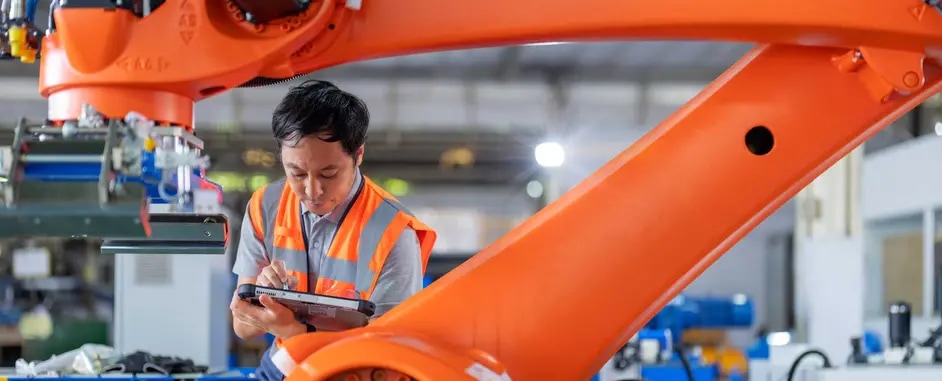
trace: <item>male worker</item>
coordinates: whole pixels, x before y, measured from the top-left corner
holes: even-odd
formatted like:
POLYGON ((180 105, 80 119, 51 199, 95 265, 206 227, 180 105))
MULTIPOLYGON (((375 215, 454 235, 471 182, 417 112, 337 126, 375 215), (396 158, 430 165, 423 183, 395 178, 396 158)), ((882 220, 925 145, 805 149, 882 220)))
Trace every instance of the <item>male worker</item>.
MULTIPOLYGON (((374 317, 378 317, 421 289, 424 270, 437 234, 413 216, 392 196, 360 173, 369 121, 368 109, 362 100, 326 81, 307 81, 290 89, 273 113, 272 130, 279 148, 286 178, 259 189, 252 196, 243 220, 239 246, 233 272, 238 275, 238 284, 249 283, 278 288, 286 285, 297 291, 367 299, 378 306, 374 317)), ((306 322, 296 320, 292 312, 266 295, 261 296, 262 307, 253 306, 234 295, 231 304, 234 330, 239 337, 245 339, 268 333, 276 337, 276 346, 282 340, 318 329, 306 322)), ((270 366, 266 366, 266 355, 259 373, 277 372, 270 366)), ((264 378, 280 379, 281 375, 265 374, 264 378)))

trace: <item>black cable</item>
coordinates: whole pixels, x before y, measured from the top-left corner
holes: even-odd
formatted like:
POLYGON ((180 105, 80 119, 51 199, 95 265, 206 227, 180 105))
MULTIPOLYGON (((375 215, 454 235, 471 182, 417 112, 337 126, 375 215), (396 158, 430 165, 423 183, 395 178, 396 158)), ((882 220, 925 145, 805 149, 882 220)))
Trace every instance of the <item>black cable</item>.
POLYGON ((909 364, 913 355, 914 355, 914 348, 910 346, 906 348, 906 351, 904 357, 902 361, 903 364, 909 364))
POLYGON ((688 379, 688 381, 695 381, 694 376, 693 370, 686 353, 683 347, 679 346, 675 346, 674 351, 678 356, 681 362, 688 379))
POLYGON ((827 355, 823 352, 819 350, 815 349, 811 349, 804 352, 799 355, 793 362, 790 368, 787 376, 786 381, 794 381, 794 377, 797 370, 802 360, 809 356, 813 355, 817 355, 823 359, 823 368, 827 369, 832 367, 831 363, 827 355))
POLYGON ((935 347, 942 338, 942 324, 940 326, 931 331, 929 337, 922 342, 919 346, 928 347, 935 347))

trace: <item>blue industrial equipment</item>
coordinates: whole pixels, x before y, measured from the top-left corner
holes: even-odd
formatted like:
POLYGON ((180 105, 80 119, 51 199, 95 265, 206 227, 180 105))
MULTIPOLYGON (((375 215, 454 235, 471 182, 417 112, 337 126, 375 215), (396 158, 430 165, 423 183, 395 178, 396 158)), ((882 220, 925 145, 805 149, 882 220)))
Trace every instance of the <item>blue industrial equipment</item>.
POLYGON ((754 308, 752 302, 747 296, 740 294, 729 296, 695 296, 679 295, 660 311, 644 328, 651 330, 669 330, 674 345, 680 343, 683 331, 691 329, 717 329, 750 327, 753 323, 754 317, 754 308))
POLYGON ((657 342, 661 352, 670 352, 672 349, 675 343, 672 337, 673 333, 667 329, 650 329, 646 328, 638 331, 638 341, 643 341, 652 340, 657 342))
MULTIPOLYGON (((769 359, 770 346, 789 344, 789 340, 781 340, 782 335, 789 335, 789 332, 771 332, 758 338, 754 344, 747 349, 746 354, 749 359, 769 359)), ((865 330, 861 338, 862 350, 862 354, 866 355, 875 354, 883 353, 883 344, 878 333, 871 330, 865 330)))
POLYGON ((749 359, 769 359, 770 346, 781 346, 789 344, 791 340, 792 333, 788 331, 779 331, 777 332, 767 332, 760 335, 757 339, 755 343, 746 350, 746 354, 749 359))
MULTIPOLYGON (((670 363, 672 364, 645 366, 641 367, 641 379, 651 381, 690 381, 686 369, 682 366, 676 363, 670 363)), ((695 364, 691 366, 690 371, 694 378, 692 381, 716 381, 719 377, 719 372, 716 366, 695 364)))
POLYGON ((621 351, 617 353, 610 364, 614 368, 597 375, 597 381, 610 381, 639 378, 649 381, 689 381, 688 369, 694 381, 715 381, 720 373, 718 366, 714 364, 704 364, 697 351, 678 351, 673 343, 671 331, 666 329, 641 329, 637 335, 637 339, 624 346, 621 351), (641 343, 657 343, 656 348, 641 343))
POLYGON ((224 254, 228 243, 227 220, 219 209, 222 197, 221 187, 202 177, 210 162, 201 153, 204 143, 181 126, 164 126, 132 113, 121 119, 108 119, 86 104, 80 118, 57 126, 49 125, 29 126, 24 119, 16 126, 13 143, 8 147, 0 147, 0 226, 5 226, 0 236, 105 237, 101 250, 106 253, 224 254))
POLYGON ((872 330, 865 330, 863 334, 863 342, 866 355, 867 354, 875 354, 884 352, 883 343, 879 334, 872 330))
POLYGON ((770 345, 768 342, 767 336, 763 336, 758 339, 753 345, 749 347, 746 351, 747 358, 752 359, 768 359, 770 351, 770 345))

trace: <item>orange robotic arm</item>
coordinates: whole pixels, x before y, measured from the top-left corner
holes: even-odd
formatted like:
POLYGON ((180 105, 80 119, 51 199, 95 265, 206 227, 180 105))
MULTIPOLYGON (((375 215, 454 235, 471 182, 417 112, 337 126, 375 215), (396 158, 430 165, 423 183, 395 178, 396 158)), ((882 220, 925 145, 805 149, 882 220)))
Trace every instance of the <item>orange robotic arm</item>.
POLYGON ((193 102, 258 78, 281 79, 356 60, 429 51, 545 41, 641 38, 719 39, 763 42, 671 117, 564 196, 463 265, 366 328, 339 333, 314 333, 290 339, 275 360, 292 381, 337 379, 344 374, 371 374, 375 381, 397 373, 417 380, 576 380, 587 379, 658 310, 751 229, 840 158, 890 122, 942 89, 940 67, 932 56, 942 45, 942 18, 928 0, 796 0, 785 3, 733 0, 616 1, 612 0, 477 1, 385 0, 312 0, 302 11, 265 22, 248 22, 245 9, 273 1, 167 0, 145 15, 122 9, 105 9, 72 0, 54 11, 56 30, 44 39, 40 91, 49 98, 49 118, 57 120, 76 119, 84 102, 112 118, 134 110, 164 123, 192 127, 193 102), (625 269, 638 269, 633 277, 624 277, 625 269))

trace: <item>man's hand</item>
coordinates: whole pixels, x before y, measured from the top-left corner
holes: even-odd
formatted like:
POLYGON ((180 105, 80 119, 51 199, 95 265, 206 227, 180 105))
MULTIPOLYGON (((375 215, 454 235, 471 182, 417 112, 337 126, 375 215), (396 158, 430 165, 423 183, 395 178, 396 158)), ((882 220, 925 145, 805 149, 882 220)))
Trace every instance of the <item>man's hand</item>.
POLYGON ((294 314, 291 310, 277 302, 268 295, 261 295, 259 300, 263 306, 261 307, 253 305, 235 296, 230 305, 234 318, 239 321, 262 331, 267 332, 281 339, 287 339, 296 335, 307 332, 306 326, 296 320, 294 314))
POLYGON ((274 288, 283 288, 286 284, 289 289, 295 289, 298 283, 298 279, 290 276, 287 271, 283 260, 273 260, 269 265, 263 268, 256 280, 256 284, 260 286, 274 288))

